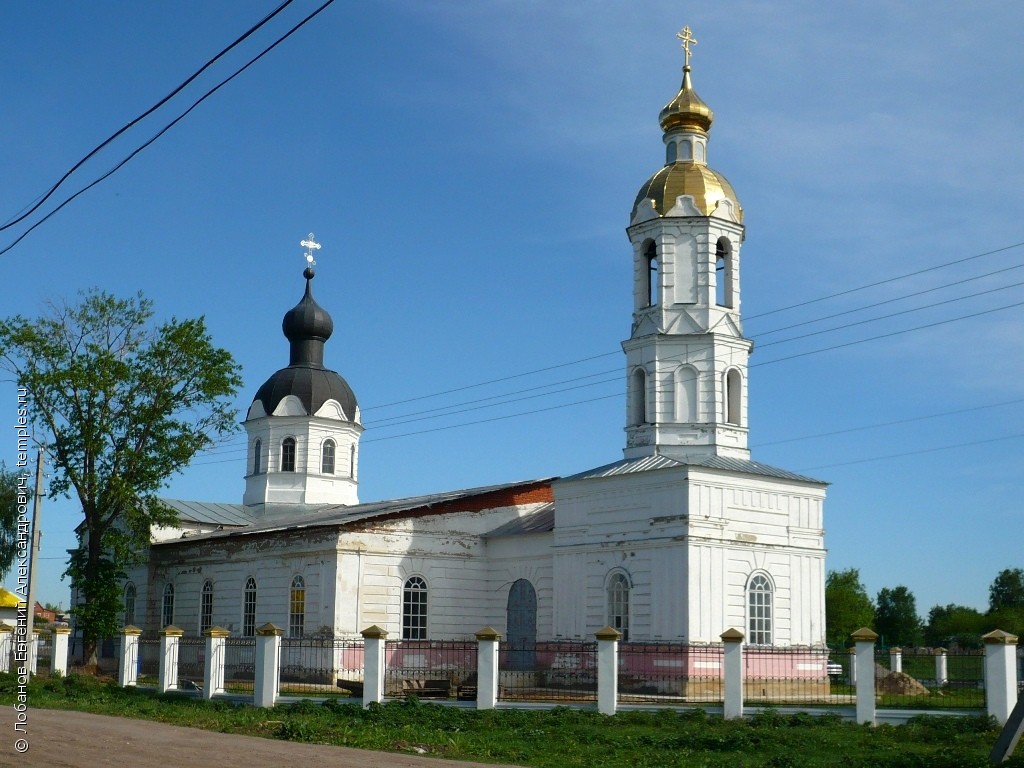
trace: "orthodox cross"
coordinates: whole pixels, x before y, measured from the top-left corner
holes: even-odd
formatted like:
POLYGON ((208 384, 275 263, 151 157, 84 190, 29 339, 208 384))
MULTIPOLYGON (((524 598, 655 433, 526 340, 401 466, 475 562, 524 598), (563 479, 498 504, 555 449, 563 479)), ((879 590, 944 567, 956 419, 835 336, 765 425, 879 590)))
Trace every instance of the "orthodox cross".
POLYGON ((319 250, 322 246, 314 240, 314 233, 309 233, 308 238, 300 242, 300 245, 306 249, 305 257, 309 267, 315 266, 316 263, 313 257, 313 250, 319 250))
POLYGON ((697 39, 693 37, 689 26, 684 26, 683 30, 679 33, 677 33, 677 38, 682 41, 682 47, 685 53, 685 66, 689 67, 691 52, 690 46, 698 43, 697 39))

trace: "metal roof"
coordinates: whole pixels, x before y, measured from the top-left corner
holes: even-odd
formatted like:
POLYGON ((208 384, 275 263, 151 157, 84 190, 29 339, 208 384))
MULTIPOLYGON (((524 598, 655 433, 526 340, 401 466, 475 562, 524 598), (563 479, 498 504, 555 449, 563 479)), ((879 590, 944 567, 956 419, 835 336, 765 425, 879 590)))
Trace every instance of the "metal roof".
POLYGON ((563 480, 577 480, 606 477, 673 468, 691 466, 766 477, 823 485, 828 484, 823 481, 781 469, 756 461, 713 455, 697 454, 687 456, 681 459, 675 459, 659 454, 653 456, 622 460, 563 478, 563 480))
POLYGON ((487 538, 505 537, 526 534, 550 532, 554 530, 555 516, 555 504, 550 502, 539 509, 529 514, 520 517, 501 526, 486 534, 487 538))
POLYGON ((204 524, 232 526, 247 526, 253 523, 257 518, 252 509, 242 504, 230 504, 161 498, 159 501, 177 512, 181 521, 204 524))
MULTIPOLYGON (((285 531, 305 528, 338 527, 379 518, 394 516, 415 511, 424 510, 446 503, 468 499, 494 492, 543 483, 551 482, 554 478, 540 479, 487 486, 349 506, 341 505, 326 505, 296 514, 259 519, 257 523, 250 512, 249 524, 242 528, 189 535, 182 538, 153 543, 157 546, 221 537, 285 531)), ((212 507, 248 508, 241 505, 213 505, 191 502, 176 502, 184 505, 193 504, 201 508, 212 507)))

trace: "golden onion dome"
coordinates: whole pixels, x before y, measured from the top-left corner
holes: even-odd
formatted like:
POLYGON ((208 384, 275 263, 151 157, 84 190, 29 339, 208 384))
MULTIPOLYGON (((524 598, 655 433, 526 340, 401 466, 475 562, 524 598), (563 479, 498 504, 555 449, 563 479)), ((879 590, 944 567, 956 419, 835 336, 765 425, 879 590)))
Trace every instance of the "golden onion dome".
POLYGON ((635 215, 639 205, 646 200, 651 199, 658 214, 664 216, 675 204, 678 197, 684 195, 691 195, 697 209, 707 216, 712 215, 721 200, 728 199, 736 206, 736 215, 741 224, 743 219, 742 207, 731 184, 725 177, 703 164, 692 161, 678 161, 665 166, 646 181, 639 191, 633 205, 631 217, 635 215))
POLYGON ((707 133, 713 121, 713 111, 700 98, 692 87, 690 75, 690 66, 684 66, 682 84, 678 93, 661 111, 659 115, 660 124, 665 132, 675 129, 707 133))

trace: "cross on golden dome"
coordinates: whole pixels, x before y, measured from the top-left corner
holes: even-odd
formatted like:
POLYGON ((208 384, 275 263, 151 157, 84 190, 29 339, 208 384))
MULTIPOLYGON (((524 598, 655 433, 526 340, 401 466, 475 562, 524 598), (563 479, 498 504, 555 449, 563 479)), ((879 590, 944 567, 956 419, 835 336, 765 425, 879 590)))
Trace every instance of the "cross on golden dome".
POLYGON ((685 66, 689 67, 690 56, 692 54, 690 46, 698 43, 697 39, 692 36, 692 32, 689 26, 684 26, 683 30, 675 36, 682 41, 681 46, 683 48, 685 55, 685 66))

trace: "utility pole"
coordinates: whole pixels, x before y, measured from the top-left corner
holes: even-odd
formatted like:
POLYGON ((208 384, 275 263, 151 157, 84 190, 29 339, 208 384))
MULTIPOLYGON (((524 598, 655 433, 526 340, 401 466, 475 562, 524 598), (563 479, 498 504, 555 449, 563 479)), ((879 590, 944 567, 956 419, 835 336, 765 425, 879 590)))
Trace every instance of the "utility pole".
POLYGON ((31 643, 33 638, 34 624, 35 587, 36 570, 42 535, 40 524, 40 520, 43 492, 43 451, 39 450, 37 457, 37 465, 35 482, 33 512, 31 530, 29 561, 28 591, 27 595, 28 611, 26 630, 26 642, 31 643))

